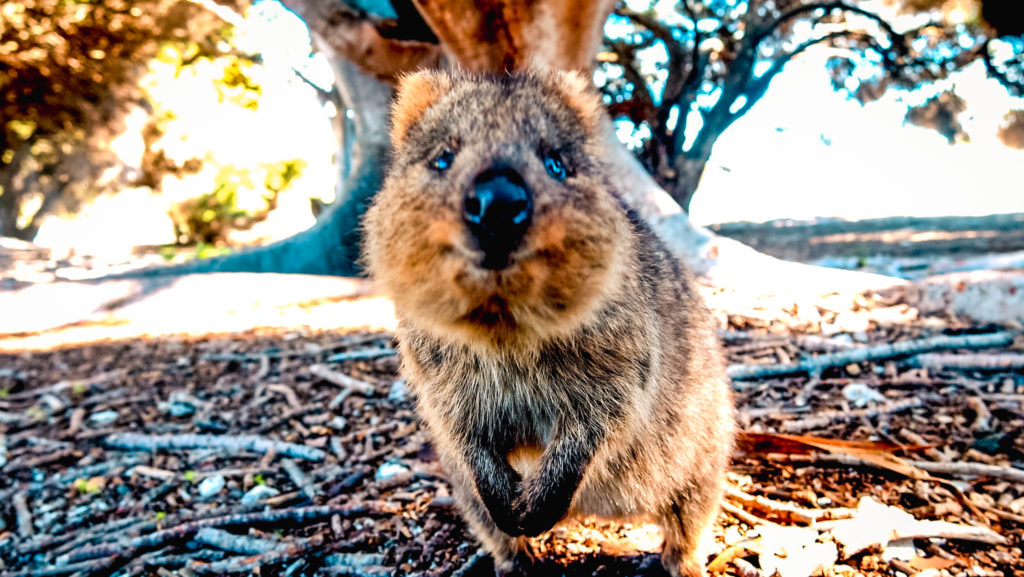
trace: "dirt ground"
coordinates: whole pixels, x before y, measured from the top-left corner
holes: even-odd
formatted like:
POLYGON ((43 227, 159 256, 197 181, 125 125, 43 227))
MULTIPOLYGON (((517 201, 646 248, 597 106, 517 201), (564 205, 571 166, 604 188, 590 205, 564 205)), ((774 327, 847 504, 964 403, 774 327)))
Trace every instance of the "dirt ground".
MULTIPOLYGON (((397 369, 393 335, 385 331, 334 331, 274 328, 224 335, 142 338, 0 354, 0 575, 369 575, 490 576, 494 571, 459 519, 427 436, 418 424, 397 369)), ((948 314, 922 314, 902 303, 864 297, 845 310, 795 310, 779 319, 741 310, 716 310, 735 385, 739 420, 745 433, 735 454, 727 495, 708 551, 713 575, 767 575, 1024 576, 1024 362, 1024 328, 1015 324, 981 324, 948 314), (787 374, 757 374, 762 367, 795 364, 787 374)), ((570 522, 532 541, 540 575, 665 576, 657 557, 660 537, 652 527, 583 519, 570 522)), ((25 336, 0 333, 0 341, 25 336)))

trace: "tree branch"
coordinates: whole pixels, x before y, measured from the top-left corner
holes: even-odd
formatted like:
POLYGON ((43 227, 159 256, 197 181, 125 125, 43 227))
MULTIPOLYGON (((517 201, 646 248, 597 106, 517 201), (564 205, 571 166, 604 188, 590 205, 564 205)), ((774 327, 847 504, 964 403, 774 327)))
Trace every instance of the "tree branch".
POLYGON ((989 76, 995 78, 1010 92, 1015 96, 1024 96, 1024 82, 1016 81, 1009 78, 1006 73, 998 69, 992 58, 990 47, 991 39, 987 39, 983 44, 981 52, 982 58, 989 76))
MULTIPOLYGON (((841 37, 859 36, 863 34, 847 30, 830 33, 818 38, 807 41, 799 45, 789 53, 775 58, 771 67, 764 73, 756 79, 752 80, 743 94, 746 98, 746 102, 737 111, 732 112, 733 120, 737 119, 747 113, 757 101, 763 97, 773 78, 780 73, 786 64, 798 55, 815 45, 841 37)), ((866 39, 870 41, 870 37, 863 35, 866 39)))
MULTIPOLYGON (((759 46, 761 42, 787 21, 802 14, 819 10, 831 11, 839 10, 856 14, 863 16, 876 22, 888 35, 894 39, 902 37, 885 19, 870 11, 839 1, 832 2, 818 2, 803 5, 783 13, 765 28, 754 35, 754 47, 759 46)), ((892 42, 895 47, 897 42, 892 42)))
POLYGON ((394 21, 373 16, 345 2, 337 0, 283 0, 284 5, 304 20, 312 32, 318 35, 340 55, 354 63, 366 72, 382 80, 391 81, 400 74, 425 66, 437 66, 442 56, 441 47, 435 43, 413 39, 400 39, 387 36, 383 33, 394 27, 394 21))

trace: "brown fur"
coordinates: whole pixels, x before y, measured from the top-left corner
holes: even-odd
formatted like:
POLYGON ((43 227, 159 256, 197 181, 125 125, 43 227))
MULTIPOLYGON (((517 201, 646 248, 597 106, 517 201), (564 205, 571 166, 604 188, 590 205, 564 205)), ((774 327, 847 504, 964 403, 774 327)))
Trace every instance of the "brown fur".
POLYGON ((394 300, 400 321, 399 338, 403 370, 440 454, 465 519, 495 560, 499 575, 525 571, 530 557, 523 536, 540 534, 570 513, 658 521, 665 535, 664 565, 674 575, 696 576, 704 571, 697 543, 715 515, 733 436, 732 402, 712 324, 689 276, 608 183, 601 162, 601 104, 585 79, 571 72, 490 76, 423 74, 402 82, 394 110, 394 150, 391 171, 366 218, 366 258, 370 271, 394 300), (481 268, 481 253, 462 219, 462 200, 475 177, 498 163, 515 168, 533 193, 532 223, 504 269, 481 268), (557 149, 570 173, 562 182, 545 172, 543 154, 557 149), (454 153, 452 165, 442 173, 430 164, 446 148, 454 153))

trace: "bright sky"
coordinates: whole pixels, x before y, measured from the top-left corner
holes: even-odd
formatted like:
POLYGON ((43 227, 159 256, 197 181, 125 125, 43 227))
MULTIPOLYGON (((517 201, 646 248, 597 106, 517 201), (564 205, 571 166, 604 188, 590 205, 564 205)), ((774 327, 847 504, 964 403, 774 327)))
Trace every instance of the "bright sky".
MULTIPOLYGON (((1004 147, 994 134, 1009 108, 1024 108, 1024 99, 1012 99, 998 83, 987 79, 980 62, 952 79, 969 108, 959 118, 973 141, 951 146, 937 132, 903 124, 907 103, 899 102, 900 94, 891 92, 881 100, 863 107, 831 89, 824 63, 825 49, 792 62, 776 79, 764 98, 720 138, 690 210, 692 219, 699 224, 744 220, 761 221, 784 218, 804 219, 819 216, 836 216, 852 219, 892 216, 976 215, 1024 211, 1024 151, 1004 147)), ((922 96, 901 95, 917 100, 922 96)))

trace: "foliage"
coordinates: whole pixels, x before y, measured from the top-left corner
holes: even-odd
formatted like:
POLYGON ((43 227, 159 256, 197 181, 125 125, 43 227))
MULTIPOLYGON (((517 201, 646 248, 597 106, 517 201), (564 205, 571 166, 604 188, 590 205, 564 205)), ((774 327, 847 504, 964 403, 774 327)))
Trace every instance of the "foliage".
MULTIPOLYGON (((1000 19, 995 27, 986 25, 977 0, 888 0, 888 7, 862 1, 754 0, 680 0, 637 1, 618 8, 610 21, 597 75, 613 118, 631 121, 642 143, 636 153, 655 178, 682 206, 687 207, 718 136, 755 104, 788 61, 817 45, 834 48, 828 67, 834 87, 865 103, 878 98, 890 87, 912 90, 944 78, 979 58, 985 62, 989 72, 1015 94, 1024 93, 1024 38, 996 35, 995 30, 1017 30, 1000 19)), ((925 113, 910 113, 911 121, 934 126, 952 142, 965 138, 955 119, 959 103, 948 95, 928 100, 925 113)), ((1018 18, 990 9, 998 0, 987 0, 987 14, 994 18, 1018 18)))
POLYGON ((179 203, 170 213, 175 229, 175 237, 179 245, 199 245, 198 257, 203 258, 216 255, 212 248, 222 246, 228 239, 232 231, 247 230, 267 218, 269 212, 277 206, 278 195, 294 180, 300 176, 305 165, 304 161, 296 159, 261 165, 260 170, 263 174, 262 191, 257 191, 252 178, 252 171, 231 166, 222 167, 215 181, 215 190, 179 203))
POLYGON ((966 102, 953 92, 946 90, 929 99, 921 106, 909 109, 906 115, 906 121, 911 124, 935 130, 952 144, 969 141, 969 137, 958 120, 958 115, 966 109, 966 102))
POLYGON ((162 45, 194 45, 196 55, 218 50, 217 41, 225 27, 219 19, 195 3, 176 0, 9 0, 0 5, 0 187, 0 234, 32 239, 42 216, 62 207, 72 209, 81 201, 120 184, 127 175, 118 173, 116 160, 105 145, 123 129, 123 119, 132 108, 145 104, 139 81, 162 45))
POLYGON ((1000 140, 1008 147, 1020 150, 1024 150, 1024 110, 1015 110, 1007 113, 997 135, 1000 140))

